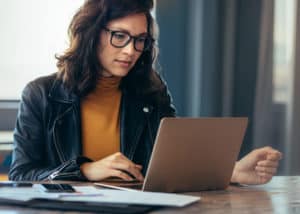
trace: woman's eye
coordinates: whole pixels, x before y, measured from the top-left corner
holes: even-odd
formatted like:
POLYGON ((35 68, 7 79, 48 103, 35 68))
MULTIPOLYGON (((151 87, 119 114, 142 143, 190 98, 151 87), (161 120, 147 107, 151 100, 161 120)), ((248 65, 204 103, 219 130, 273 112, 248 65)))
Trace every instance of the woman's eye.
POLYGON ((146 39, 146 37, 139 37, 138 39, 137 37, 137 42, 142 43, 144 43, 146 39))
POLYGON ((127 37, 127 35, 123 33, 117 32, 114 34, 115 39, 121 40, 125 40, 127 37))

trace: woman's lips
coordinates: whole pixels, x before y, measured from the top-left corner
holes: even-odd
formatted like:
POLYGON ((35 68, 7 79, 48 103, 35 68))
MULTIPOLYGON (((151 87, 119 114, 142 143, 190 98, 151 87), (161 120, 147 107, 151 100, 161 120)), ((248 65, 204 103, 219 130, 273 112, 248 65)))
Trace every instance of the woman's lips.
POLYGON ((121 67, 125 67, 126 68, 130 67, 131 61, 117 60, 116 61, 121 67))

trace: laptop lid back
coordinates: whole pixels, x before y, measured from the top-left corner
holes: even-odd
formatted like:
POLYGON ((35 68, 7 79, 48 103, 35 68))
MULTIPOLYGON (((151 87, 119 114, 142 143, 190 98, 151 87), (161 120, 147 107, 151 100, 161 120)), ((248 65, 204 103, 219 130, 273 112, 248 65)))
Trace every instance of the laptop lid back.
POLYGON ((237 159, 244 136, 248 120, 247 118, 165 118, 161 120, 152 154, 143 187, 143 191, 176 192, 183 192, 220 189, 225 189, 229 184, 234 165, 237 159))

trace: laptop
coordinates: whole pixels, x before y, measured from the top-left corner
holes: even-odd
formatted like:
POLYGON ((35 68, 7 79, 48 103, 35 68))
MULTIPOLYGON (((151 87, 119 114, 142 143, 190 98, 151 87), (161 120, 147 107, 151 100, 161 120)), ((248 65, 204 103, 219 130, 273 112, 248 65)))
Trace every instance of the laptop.
POLYGON ((163 118, 160 123, 151 157, 145 178, 143 183, 139 183, 122 181, 120 179, 101 182, 95 184, 97 185, 121 189, 136 188, 144 191, 159 192, 192 192, 206 190, 219 190, 226 189, 229 185, 234 166, 238 156, 245 133, 248 121, 248 118, 163 118))

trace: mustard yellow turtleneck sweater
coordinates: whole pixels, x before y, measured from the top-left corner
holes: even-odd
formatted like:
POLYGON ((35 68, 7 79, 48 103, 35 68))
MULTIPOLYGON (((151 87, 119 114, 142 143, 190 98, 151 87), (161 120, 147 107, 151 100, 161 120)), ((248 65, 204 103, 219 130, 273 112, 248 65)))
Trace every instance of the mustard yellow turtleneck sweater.
POLYGON ((119 89, 121 78, 115 77, 101 77, 98 82, 95 90, 91 92, 88 96, 81 100, 81 127, 82 135, 83 155, 95 161, 103 158, 116 152, 120 152, 120 127, 119 123, 121 92, 119 89))

